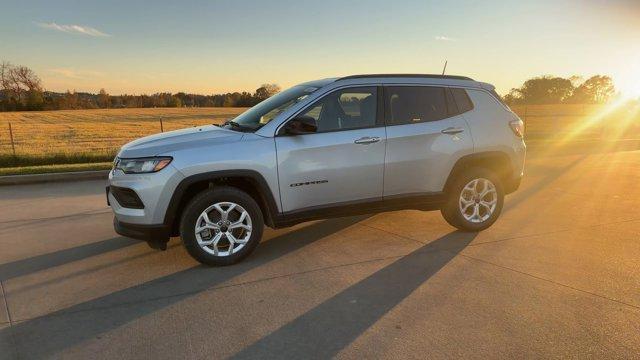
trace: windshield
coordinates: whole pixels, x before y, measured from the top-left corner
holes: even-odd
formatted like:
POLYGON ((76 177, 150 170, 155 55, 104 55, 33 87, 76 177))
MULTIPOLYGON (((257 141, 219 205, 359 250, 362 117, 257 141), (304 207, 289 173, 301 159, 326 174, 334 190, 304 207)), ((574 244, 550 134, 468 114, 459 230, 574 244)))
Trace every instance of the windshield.
POLYGON ((225 126, 231 128, 235 126, 252 130, 256 130, 266 124, 280 114, 295 104, 299 102, 318 89, 317 87, 299 85, 279 93, 261 102, 233 119, 231 124, 225 126))

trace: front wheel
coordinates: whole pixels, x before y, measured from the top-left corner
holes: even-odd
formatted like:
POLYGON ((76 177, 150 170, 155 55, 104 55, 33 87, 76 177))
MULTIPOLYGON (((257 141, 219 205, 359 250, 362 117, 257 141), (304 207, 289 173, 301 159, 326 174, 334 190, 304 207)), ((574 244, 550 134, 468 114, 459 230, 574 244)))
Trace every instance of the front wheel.
POLYGON ((186 207, 181 218, 180 233, 185 247, 191 256, 203 264, 214 266, 221 266, 233 264, 245 258, 253 251, 260 241, 263 230, 263 217, 259 207, 252 197, 240 190, 230 187, 219 187, 204 191, 196 196, 186 207))
POLYGON ((504 191, 501 183, 498 177, 492 172, 488 170, 480 168, 473 168, 467 170, 455 179, 453 184, 448 190, 448 198, 441 212, 445 220, 451 225, 463 231, 481 231, 491 226, 497 219, 501 212, 504 201, 504 191))

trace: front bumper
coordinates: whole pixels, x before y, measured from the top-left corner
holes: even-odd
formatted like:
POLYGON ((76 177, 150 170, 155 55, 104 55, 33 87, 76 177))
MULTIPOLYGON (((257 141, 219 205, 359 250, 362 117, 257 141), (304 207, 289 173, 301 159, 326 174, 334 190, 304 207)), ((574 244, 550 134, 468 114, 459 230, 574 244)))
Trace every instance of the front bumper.
POLYGON ((170 234, 171 230, 169 226, 162 224, 155 225, 137 224, 125 223, 120 221, 114 216, 114 228, 117 233, 123 236, 145 241, 149 244, 150 247, 157 249, 166 250, 166 245, 170 238, 170 234))
POLYGON ((114 193, 110 191, 107 192, 107 198, 114 213, 121 222, 132 224, 148 225, 153 224, 160 224, 164 223, 166 211, 173 193, 177 185, 184 177, 177 169, 170 164, 162 170, 156 173, 134 174, 126 174, 119 170, 112 170, 109 174, 109 178, 106 185, 115 188, 119 188, 129 192, 129 196, 120 196, 120 200, 132 200, 137 197, 137 201, 133 202, 127 201, 119 202, 114 193))

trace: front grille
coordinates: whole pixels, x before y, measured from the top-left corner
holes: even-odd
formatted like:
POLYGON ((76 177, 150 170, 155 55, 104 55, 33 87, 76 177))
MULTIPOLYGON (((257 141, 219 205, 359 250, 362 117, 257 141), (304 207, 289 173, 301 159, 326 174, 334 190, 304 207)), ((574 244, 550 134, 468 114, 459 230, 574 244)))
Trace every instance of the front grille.
POLYGON ((113 195, 116 200, 122 207, 136 209, 144 209, 144 205, 139 197, 135 191, 131 189, 122 187, 110 186, 110 191, 113 195))

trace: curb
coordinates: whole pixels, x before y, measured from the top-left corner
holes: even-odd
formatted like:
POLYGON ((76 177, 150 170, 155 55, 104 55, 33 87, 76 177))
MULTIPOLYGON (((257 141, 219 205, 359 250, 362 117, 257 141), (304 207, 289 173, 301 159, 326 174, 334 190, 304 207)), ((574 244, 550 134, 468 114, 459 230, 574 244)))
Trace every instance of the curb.
POLYGON ((67 181, 65 182, 88 180, 102 179, 106 180, 110 171, 111 170, 101 170, 97 171, 81 171, 75 172, 53 173, 39 174, 17 175, 0 176, 0 186, 29 184, 53 182, 60 182, 67 181))

